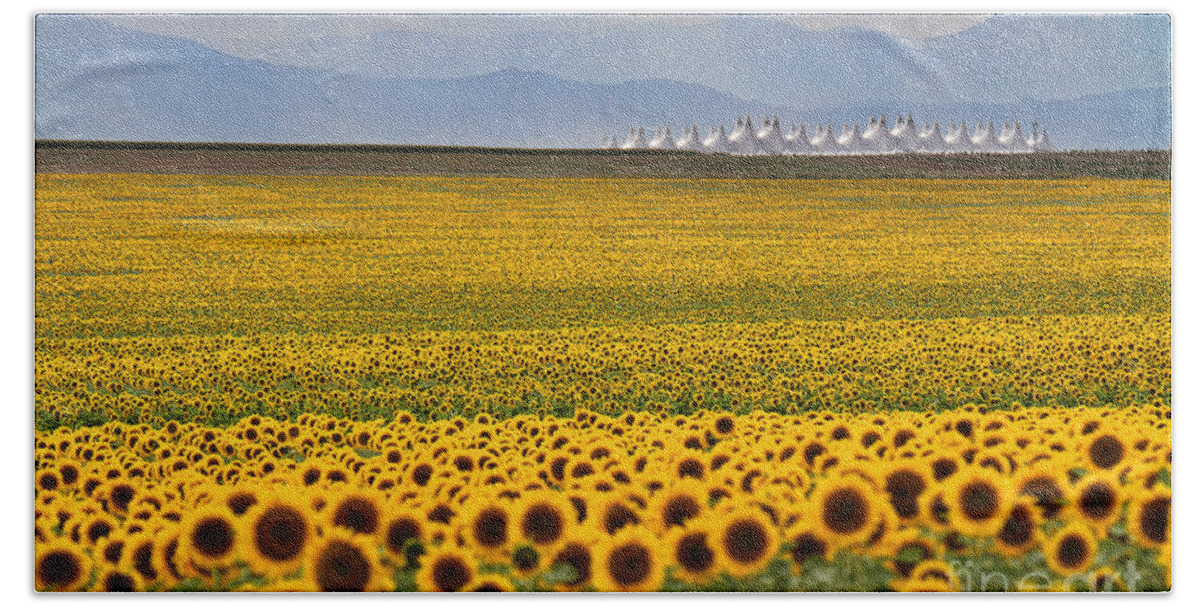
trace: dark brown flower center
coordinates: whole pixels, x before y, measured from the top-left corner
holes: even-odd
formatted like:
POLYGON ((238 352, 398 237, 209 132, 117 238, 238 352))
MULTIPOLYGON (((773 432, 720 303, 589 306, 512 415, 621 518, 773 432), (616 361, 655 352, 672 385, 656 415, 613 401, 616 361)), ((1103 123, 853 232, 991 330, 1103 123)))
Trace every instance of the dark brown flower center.
POLYGON ((736 520, 728 526, 723 537, 725 551, 733 561, 742 564, 751 564, 765 557, 768 547, 768 533, 761 523, 752 519, 736 520))
POLYGON ((629 587, 634 586, 646 580, 651 575, 652 562, 649 550, 640 544, 632 543, 617 547, 610 555, 608 562, 608 571, 614 581, 621 587, 629 587))
POLYGON ((465 587, 471 581, 472 575, 470 568, 462 559, 456 556, 444 556, 436 561, 432 566, 432 581, 437 591, 449 592, 458 591, 465 587))
POLYGON ((867 524, 869 507, 866 498, 855 488, 843 488, 831 492, 824 501, 822 515, 826 527, 838 534, 851 534, 860 530, 867 524))
POLYGON ((527 509, 521 523, 521 527, 524 537, 536 544, 547 544, 557 541, 565 530, 565 520, 563 514, 552 505, 544 503, 537 503, 527 509))
POLYGON ((345 592, 354 591, 364 591, 370 579, 370 563, 358 548, 344 540, 332 540, 319 554, 313 564, 314 578, 320 590, 345 592))
POLYGON ((973 481, 966 484, 959 493, 959 505, 964 516, 973 521, 985 521, 994 516, 999 508, 1000 499, 996 489, 991 485, 982 481, 973 481))
POLYGON ((200 520, 193 529, 191 536, 192 545, 202 555, 209 558, 217 558, 225 555, 232 551, 234 544, 234 530, 231 523, 220 517, 208 517, 200 520))
POLYGON ((282 505, 277 505, 266 509, 258 519, 254 527, 254 542, 258 552, 271 561, 284 562, 294 559, 301 553, 308 539, 308 534, 303 515, 293 507, 282 505))

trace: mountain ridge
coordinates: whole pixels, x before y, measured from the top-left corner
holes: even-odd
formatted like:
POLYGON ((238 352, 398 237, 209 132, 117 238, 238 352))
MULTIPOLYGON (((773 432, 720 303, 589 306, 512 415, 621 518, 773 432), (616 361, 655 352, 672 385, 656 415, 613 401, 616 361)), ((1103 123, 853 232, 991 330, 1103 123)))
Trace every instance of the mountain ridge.
POLYGON ((840 125, 850 122, 864 124, 872 114, 913 113, 919 122, 983 121, 1038 120, 1059 147, 1086 149, 1137 149, 1170 147, 1170 116, 1154 110, 1170 106, 1170 88, 1156 87, 1085 96, 1071 101, 1023 101, 1012 103, 908 103, 897 101, 865 101, 835 109, 817 109, 798 101, 783 106, 737 97, 704 85, 662 78, 632 79, 613 84, 569 80, 542 72, 510 67, 478 75, 445 78, 411 77, 379 78, 237 58, 182 38, 145 34, 94 20, 75 30, 38 22, 34 135, 39 139, 434 145, 569 148, 598 146, 604 136, 624 137, 630 126, 669 126, 674 130, 696 123, 704 134, 710 125, 724 123, 729 129, 738 116, 751 115, 758 124, 764 115, 779 115, 784 123, 840 125))

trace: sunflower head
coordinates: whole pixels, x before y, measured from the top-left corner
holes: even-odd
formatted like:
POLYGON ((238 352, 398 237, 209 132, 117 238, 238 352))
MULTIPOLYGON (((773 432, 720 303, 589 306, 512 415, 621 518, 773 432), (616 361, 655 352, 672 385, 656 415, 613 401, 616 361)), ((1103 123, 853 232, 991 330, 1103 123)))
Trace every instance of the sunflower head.
POLYGON ((139 574, 135 571, 112 566, 107 566, 99 572, 91 588, 95 591, 110 592, 127 592, 142 591, 146 589, 146 585, 139 574))
POLYGON ((445 592, 462 591, 468 589, 477 579, 477 566, 474 557, 467 551, 447 545, 443 545, 422 556, 420 568, 416 579, 418 588, 423 591, 445 592))
POLYGON ((467 544, 480 556, 488 560, 506 560, 511 554, 515 539, 513 505, 509 500, 487 496, 480 496, 465 511, 463 521, 465 529, 463 534, 467 544))
POLYGON ((79 545, 59 539, 48 542, 35 544, 35 561, 34 566, 35 588, 39 591, 79 591, 88 581, 92 568, 92 561, 79 545))
POLYGON ((777 527, 760 508, 745 502, 741 502, 726 506, 719 516, 705 526, 711 533, 711 540, 717 552, 721 568, 736 577, 745 576, 762 569, 779 551, 780 541, 777 527))
POLYGON ((990 469, 979 467, 971 467, 958 474, 945 493, 949 517, 953 527, 956 531, 969 536, 991 536, 1003 525, 1013 494, 1007 479, 990 469))
POLYGON ((1152 490, 1140 493, 1131 501, 1127 516, 1126 526, 1130 534, 1139 545, 1151 549, 1155 549, 1169 553, 1171 544, 1171 489, 1162 487, 1157 487, 1152 490))
POLYGON ((1069 501, 1071 505, 1070 519, 1085 522, 1092 527, 1098 537, 1103 538, 1107 535, 1108 528, 1120 517, 1125 498, 1125 491, 1115 475, 1106 471, 1088 475, 1082 479, 1073 487, 1069 501))
POLYGON ((184 518, 181 524, 180 545, 178 555, 183 556, 198 570, 197 574, 203 575, 215 568, 231 565, 238 556, 238 523, 235 518, 224 505, 208 504, 192 511, 184 518))
POLYGON ((373 543, 368 542, 368 538, 344 528, 334 528, 310 544, 304 559, 304 575, 308 589, 316 591, 389 591, 392 586, 392 580, 378 558, 378 551, 373 543))
POLYGON ((315 518, 305 501, 286 495, 273 495, 264 497, 246 512, 244 517, 239 523, 239 539, 242 544, 241 554, 246 560, 251 571, 273 578, 296 571, 301 565, 309 545, 316 541, 315 518))
POLYGON ((597 550, 597 558, 592 576, 598 590, 605 591, 652 591, 660 588, 664 579, 666 559, 662 553, 662 544, 653 540, 654 536, 647 530, 639 526, 630 526, 603 540, 597 550))
POLYGON ((1007 513, 1001 526, 993 538, 995 546, 1000 553, 1006 556, 1013 557, 1019 556, 1033 549, 1041 544, 1042 534, 1041 530, 1042 522, 1041 514, 1033 498, 1024 495, 1013 501, 1007 513))
POLYGON ((865 482, 853 476, 834 478, 826 478, 817 487, 811 499, 816 528, 823 537, 835 547, 844 547, 858 544, 870 538, 879 519, 880 509, 878 493, 865 482))
POLYGON ((1091 565, 1097 553, 1097 542, 1090 527, 1078 522, 1072 522, 1057 532, 1043 544, 1042 551, 1051 570, 1062 576, 1069 576, 1086 571, 1091 565))
POLYGON ((898 591, 909 592, 947 592, 958 591, 960 587, 959 579, 950 565, 943 561, 937 560, 923 561, 915 567, 908 578, 899 580, 893 584, 898 591))
POLYGON ((327 526, 345 529, 354 534, 376 537, 382 532, 384 505, 381 497, 376 491, 364 490, 342 492, 330 501, 329 505, 323 510, 324 522, 327 526))
POLYGON ((684 526, 688 521, 698 517, 703 517, 707 510, 707 485, 691 480, 673 484, 656 494, 649 503, 647 510, 651 525, 660 533, 665 533, 674 528, 684 526))

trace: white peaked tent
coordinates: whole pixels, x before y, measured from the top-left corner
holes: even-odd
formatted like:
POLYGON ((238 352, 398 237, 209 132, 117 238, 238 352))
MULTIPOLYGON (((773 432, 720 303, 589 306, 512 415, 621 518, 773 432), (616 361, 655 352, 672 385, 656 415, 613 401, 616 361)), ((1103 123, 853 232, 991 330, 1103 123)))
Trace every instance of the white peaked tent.
POLYGON ((896 125, 890 132, 890 137, 893 150, 900 152, 913 152, 921 150, 921 143, 920 134, 911 115, 907 117, 898 117, 896 125))
POLYGON ((767 122, 763 129, 759 132, 757 137, 760 150, 766 154, 782 154, 788 151, 788 143, 781 129, 778 117, 775 117, 767 122))
POLYGON ((1038 128, 1039 126, 1037 121, 1031 122, 1030 132, 1028 136, 1026 136, 1026 145, 1031 151, 1036 150, 1036 146, 1038 142, 1040 135, 1038 128))
POLYGON ((722 123, 718 128, 713 129, 703 143, 704 147, 711 152, 726 153, 731 151, 728 135, 726 133, 725 127, 722 123))
POLYGON ((1050 140, 1047 130, 1043 129, 1034 146, 1033 147, 1034 150, 1040 152, 1051 152, 1056 150, 1050 140))
POLYGON ((810 142, 816 154, 834 154, 838 153, 838 148, 837 139, 832 124, 827 124, 823 126, 818 126, 817 132, 810 142))
POLYGON ((679 139, 674 138, 669 127, 657 127, 652 138, 647 138, 645 127, 631 127, 623 143, 618 143, 617 136, 604 137, 601 148, 677 150, 743 155, 766 154, 772 155, 869 154, 919 153, 932 154, 978 152, 1001 153, 1029 153, 1055 150, 1046 130, 1034 122, 1027 136, 1020 122, 1003 123, 997 133, 996 122, 977 123, 973 130, 966 121, 952 122, 944 130, 939 121, 919 127, 912 114, 899 114, 893 127, 889 127, 886 115, 871 116, 865 130, 855 123, 845 125, 838 135, 831 124, 817 124, 814 133, 810 135, 805 125, 793 126, 785 134, 778 116, 765 117, 761 129, 756 129, 753 116, 738 117, 735 128, 727 134, 725 126, 711 127, 707 136, 702 139, 696 125, 685 126, 679 139))
POLYGON ((762 153, 762 151, 758 144, 757 132, 754 127, 752 118, 748 115, 729 136, 729 146, 732 153, 744 155, 750 155, 762 153))
MULTIPOLYGON (((786 153, 793 154, 807 155, 817 153, 817 150, 807 132, 805 125, 801 124, 798 128, 793 126, 786 137, 786 153)), ((820 131, 820 126, 817 130, 820 131)))
POLYGON ((675 148, 679 150, 688 151, 704 151, 703 143, 700 141, 697 126, 692 124, 690 127, 685 127, 682 138, 675 142, 675 148))
POLYGON ((863 133, 858 123, 854 123, 852 127, 848 125, 844 125, 842 135, 838 137, 837 141, 839 154, 860 154, 867 153, 868 150, 863 139, 863 133))
POLYGON ((623 149, 644 149, 649 145, 645 135, 645 129, 642 127, 631 128, 630 131, 625 142, 621 147, 623 149))
POLYGON ((1003 150, 1009 152, 1028 152, 1032 150, 1027 141, 1022 129, 1019 120, 1012 125, 1005 129, 1005 133, 999 138, 1003 150))
POLYGON ((918 142, 918 150, 930 153, 944 153, 947 149, 946 138, 941 129, 940 123, 935 122, 932 127, 920 134, 918 142))
POLYGON ((863 152, 880 153, 887 153, 893 150, 890 131, 885 116, 880 115, 878 119, 872 122, 866 130, 862 133, 863 147, 863 152))
POLYGON ((675 149, 675 141, 669 127, 662 129, 656 129, 656 135, 648 145, 648 149, 667 150, 671 150, 675 149))
POLYGON ((944 141, 944 145, 946 152, 955 153, 970 152, 973 148, 967 124, 964 120, 951 125, 950 131, 946 135, 944 141))
POLYGON ((993 121, 988 121, 987 125, 981 129, 977 129, 976 135, 970 139, 976 151, 990 153, 1003 151, 993 121))

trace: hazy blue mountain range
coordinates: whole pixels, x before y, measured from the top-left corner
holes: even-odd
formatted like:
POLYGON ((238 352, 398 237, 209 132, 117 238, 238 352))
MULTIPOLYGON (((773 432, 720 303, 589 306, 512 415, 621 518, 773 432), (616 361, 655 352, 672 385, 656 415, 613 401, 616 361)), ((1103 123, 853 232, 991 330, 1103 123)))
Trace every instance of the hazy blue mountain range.
MULTIPOLYGON (((1170 90, 1166 87, 1142 87, 1063 100, 1013 99, 993 94, 996 104, 968 98, 958 85, 948 86, 945 76, 962 66, 932 72, 904 58, 914 51, 881 32, 849 28, 836 37, 820 31, 811 36, 865 71, 880 70, 885 76, 846 86, 859 97, 794 94, 772 103, 740 98, 708 86, 664 78, 645 78, 612 83, 579 81, 532 70, 504 68, 483 74, 449 78, 383 77, 238 58, 186 39, 138 32, 84 17, 38 18, 35 42, 35 136, 44 139, 83 139, 305 143, 388 143, 547 147, 592 147, 606 135, 624 136, 630 125, 682 127, 695 122, 704 134, 710 124, 724 122, 730 128, 738 115, 779 115, 783 123, 865 123, 870 114, 913 113, 918 121, 1036 120, 1049 129, 1052 141, 1064 148, 1165 148, 1170 144, 1170 90)), ((838 82, 839 72, 801 52, 768 57, 766 45, 731 48, 736 58, 730 69, 751 71, 753 78, 838 82)), ((952 50, 956 38, 982 28, 987 36, 990 20, 957 35, 935 39, 933 43, 952 50)), ((922 58, 942 54, 947 65, 954 63, 952 52, 924 50, 922 58)), ((750 21, 754 28, 787 27, 750 21)))

